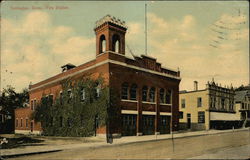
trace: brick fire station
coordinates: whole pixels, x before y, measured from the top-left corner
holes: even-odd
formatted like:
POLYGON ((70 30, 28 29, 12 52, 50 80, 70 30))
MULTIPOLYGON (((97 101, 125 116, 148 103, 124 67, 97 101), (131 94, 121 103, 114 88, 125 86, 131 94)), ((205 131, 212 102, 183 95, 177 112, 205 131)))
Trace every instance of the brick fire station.
MULTIPOLYGON (((96 22, 96 25, 94 29, 96 36, 96 57, 95 59, 78 66, 70 64, 63 66, 63 72, 52 77, 30 86, 29 94, 30 102, 29 107, 24 108, 20 108, 15 111, 15 133, 29 133, 38 134, 42 132, 42 130, 40 122, 36 122, 30 118, 35 106, 40 103, 41 99, 44 95, 59 95, 62 90, 61 81, 67 78, 76 79, 87 73, 94 79, 101 75, 104 79, 106 85, 110 87, 115 88, 118 92, 119 98, 117 106, 120 110, 119 116, 121 125, 112 125, 112 134, 116 134, 124 136, 133 135, 162 134, 170 133, 171 125, 174 131, 178 129, 179 121, 179 84, 181 80, 179 71, 166 68, 154 58, 146 55, 134 56, 131 58, 126 57, 125 52, 125 36, 127 29, 125 22, 108 15, 96 22)), ((102 128, 97 129, 97 134, 106 134, 106 130, 102 128)), ((110 122, 115 124, 117 122, 110 122)))

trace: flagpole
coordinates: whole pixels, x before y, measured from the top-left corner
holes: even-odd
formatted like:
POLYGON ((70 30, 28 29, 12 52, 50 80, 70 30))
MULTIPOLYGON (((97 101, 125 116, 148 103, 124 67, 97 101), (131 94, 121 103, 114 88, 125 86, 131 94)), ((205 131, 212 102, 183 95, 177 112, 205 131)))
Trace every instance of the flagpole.
POLYGON ((147 3, 145 0, 145 55, 147 55, 147 3))

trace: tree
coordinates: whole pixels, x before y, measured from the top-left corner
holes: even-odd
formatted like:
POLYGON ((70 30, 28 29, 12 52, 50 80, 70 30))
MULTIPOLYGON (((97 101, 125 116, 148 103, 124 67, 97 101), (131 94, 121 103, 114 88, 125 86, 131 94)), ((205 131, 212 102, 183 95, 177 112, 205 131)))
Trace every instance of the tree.
POLYGON ((0 96, 0 103, 1 109, 0 109, 2 114, 4 114, 7 118, 4 124, 1 124, 1 132, 9 133, 10 132, 14 131, 14 118, 15 120, 14 110, 17 108, 21 108, 26 106, 27 103, 28 105, 29 99, 28 90, 29 89, 25 88, 19 93, 16 92, 14 87, 13 87, 9 85, 5 88, 4 88, 0 96))

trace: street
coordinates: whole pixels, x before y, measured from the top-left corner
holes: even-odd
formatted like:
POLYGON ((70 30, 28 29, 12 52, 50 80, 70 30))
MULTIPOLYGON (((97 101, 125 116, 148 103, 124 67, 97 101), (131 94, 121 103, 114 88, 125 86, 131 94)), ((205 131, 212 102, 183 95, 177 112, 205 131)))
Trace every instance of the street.
POLYGON ((11 158, 11 160, 32 159, 88 159, 92 158, 105 159, 146 159, 158 159, 175 158, 175 159, 192 158, 193 157, 198 159, 205 158, 205 159, 212 158, 219 158, 223 159, 227 157, 225 154, 231 153, 235 156, 227 158, 237 158, 245 159, 250 158, 249 152, 250 144, 250 134, 248 130, 236 132, 223 133, 212 135, 189 137, 174 139, 174 144, 171 139, 146 142, 142 142, 126 144, 122 145, 112 145, 112 143, 109 147, 105 147, 95 148, 97 147, 71 149, 58 152, 39 154, 34 155, 11 158), (214 156, 213 154, 218 152, 219 153, 214 156))

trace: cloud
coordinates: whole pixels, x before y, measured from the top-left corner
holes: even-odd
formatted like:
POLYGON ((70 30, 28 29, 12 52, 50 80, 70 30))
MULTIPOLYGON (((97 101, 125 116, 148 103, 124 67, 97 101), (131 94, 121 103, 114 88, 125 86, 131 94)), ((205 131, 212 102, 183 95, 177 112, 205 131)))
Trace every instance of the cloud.
MULTIPOLYGON (((193 90, 193 80, 199 80, 201 88, 205 88, 205 84, 214 77, 220 83, 227 85, 233 84, 234 86, 238 86, 247 81, 248 69, 248 64, 247 57, 248 59, 249 35, 249 30, 247 26, 242 26, 240 40, 225 40, 220 42, 219 48, 214 48, 209 45, 211 38, 214 38, 218 35, 216 34, 208 28, 212 26, 207 26, 207 28, 201 27, 202 25, 198 23, 194 16, 190 15, 186 15, 178 20, 167 20, 153 13, 148 13, 148 23, 149 27, 148 32, 148 41, 149 55, 154 55, 164 66, 177 69, 179 66, 182 78, 180 88, 183 89, 193 90)), ((242 19, 235 17, 232 19, 227 15, 223 14, 218 18, 221 19, 227 20, 231 23, 239 23, 242 19)), ((232 34, 227 36, 236 36, 232 34)))
POLYGON ((9 84, 13 85, 18 90, 28 86, 29 82, 35 83, 52 76, 60 72, 60 65, 71 62, 70 63, 77 65, 81 64, 93 58, 95 54, 89 54, 90 50, 94 53, 95 39, 93 38, 88 38, 77 35, 74 31, 74 29, 68 26, 55 26, 50 16, 47 12, 37 11, 33 11, 25 15, 20 19, 2 19, 2 30, 3 35, 1 35, 2 41, 1 52, 2 50, 2 88, 9 84))
MULTIPOLYGON (((218 29, 218 31, 225 31, 227 40, 219 40, 218 49, 210 46, 211 41, 218 39, 218 33, 211 30, 212 26, 205 26, 198 21, 193 15, 185 15, 179 19, 166 19, 154 13, 148 13, 148 54, 157 58, 160 63, 164 66, 175 69, 180 68, 182 80, 179 88, 189 90, 193 89, 193 80, 199 80, 200 88, 204 88, 206 83, 214 77, 218 83, 237 86, 247 82, 248 74, 249 33, 248 24, 240 24, 244 18, 235 17, 225 14, 220 15, 215 23, 227 23, 228 27, 240 26, 240 34, 231 30, 226 30, 218 29), (234 25, 228 23, 238 23, 234 25)), ((80 35, 70 26, 58 25, 54 25, 52 17, 46 12, 37 11, 28 13, 19 19, 2 19, 2 36, 1 48, 2 56, 2 88, 8 84, 14 84, 17 89, 21 89, 28 86, 29 82, 35 83, 52 76, 60 72, 60 66, 66 63, 81 64, 95 57, 95 37, 88 38, 80 35)), ((144 23, 131 21, 127 23, 128 29, 126 36, 126 43, 135 55, 144 54, 145 42, 144 23)), ((126 56, 132 56, 126 48, 126 56)))

